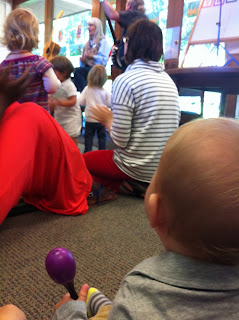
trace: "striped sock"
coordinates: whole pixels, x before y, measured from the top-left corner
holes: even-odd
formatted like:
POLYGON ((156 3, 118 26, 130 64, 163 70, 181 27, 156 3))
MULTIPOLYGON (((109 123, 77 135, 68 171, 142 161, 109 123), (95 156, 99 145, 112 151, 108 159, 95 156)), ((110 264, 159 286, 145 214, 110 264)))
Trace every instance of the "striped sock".
POLYGON ((111 305, 112 303, 105 295, 95 288, 90 288, 88 292, 87 299, 86 304, 87 302, 87 311, 88 317, 90 317, 95 316, 100 308, 106 305, 111 305))

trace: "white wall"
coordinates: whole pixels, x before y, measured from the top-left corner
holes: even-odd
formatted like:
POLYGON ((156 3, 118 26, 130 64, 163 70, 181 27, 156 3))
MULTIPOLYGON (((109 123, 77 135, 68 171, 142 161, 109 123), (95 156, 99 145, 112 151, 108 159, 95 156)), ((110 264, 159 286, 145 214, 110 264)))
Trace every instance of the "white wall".
MULTIPOLYGON (((2 1, 0 0, 0 39, 3 35, 3 26, 6 16, 11 12, 12 8, 12 7, 11 3, 6 1, 2 1)), ((8 51, 4 45, 0 44, 0 63, 5 58, 8 53, 8 51)))

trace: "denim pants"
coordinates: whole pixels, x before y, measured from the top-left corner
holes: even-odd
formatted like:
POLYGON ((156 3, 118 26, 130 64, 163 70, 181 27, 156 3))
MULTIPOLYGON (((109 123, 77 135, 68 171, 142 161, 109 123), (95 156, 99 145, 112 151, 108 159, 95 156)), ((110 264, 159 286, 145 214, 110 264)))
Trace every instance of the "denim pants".
POLYGON ((81 67, 75 68, 73 81, 77 89, 77 91, 82 92, 83 90, 87 84, 87 77, 89 72, 92 67, 90 66, 84 66, 86 67, 81 67))
POLYGON ((101 150, 105 150, 106 148, 106 132, 105 128, 102 124, 98 123, 90 122, 86 122, 85 127, 85 148, 84 153, 87 152, 92 151, 93 141, 95 133, 96 132, 97 132, 98 142, 98 149, 101 150))

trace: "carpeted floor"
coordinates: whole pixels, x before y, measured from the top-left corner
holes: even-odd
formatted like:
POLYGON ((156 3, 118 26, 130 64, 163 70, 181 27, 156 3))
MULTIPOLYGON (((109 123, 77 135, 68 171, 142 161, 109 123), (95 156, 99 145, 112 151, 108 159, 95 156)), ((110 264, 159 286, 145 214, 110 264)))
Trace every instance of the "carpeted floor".
POLYGON ((34 212, 8 217, 0 227, 0 241, 1 245, 0 252, 0 305, 11 303, 15 304, 25 312, 29 320, 51 319, 55 304, 59 301, 66 291, 64 287, 53 282, 49 277, 45 269, 45 259, 49 251, 57 247, 64 247, 72 252, 76 260, 77 270, 75 281, 76 290, 79 291, 81 285, 87 283, 100 289, 111 299, 113 299, 123 276, 142 260, 163 250, 156 233, 150 227, 144 209, 144 203, 142 199, 123 196, 118 196, 117 200, 104 205, 92 207, 85 216, 63 216, 50 213, 34 212))

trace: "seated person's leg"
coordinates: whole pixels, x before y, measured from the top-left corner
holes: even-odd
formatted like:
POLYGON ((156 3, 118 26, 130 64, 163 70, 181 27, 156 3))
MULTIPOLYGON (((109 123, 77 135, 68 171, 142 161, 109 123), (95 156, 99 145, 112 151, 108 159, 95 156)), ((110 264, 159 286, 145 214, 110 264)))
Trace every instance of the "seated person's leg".
POLYGON ((92 67, 78 67, 80 68, 75 68, 73 81, 77 89, 77 91, 82 92, 85 87, 87 84, 87 77, 89 72, 91 68, 92 67))
POLYGON ((95 133, 95 123, 87 122, 86 121, 85 128, 85 132, 84 136, 85 142, 85 146, 84 153, 91 151, 92 151, 93 141, 95 133))
POLYGON ((106 148, 106 132, 105 128, 102 124, 98 123, 100 124, 97 124, 97 128, 98 144, 98 149, 101 150, 105 150, 106 148))
POLYGON ((41 107, 32 103, 28 103, 20 104, 16 103, 8 107, 1 121, 0 132, 0 202, 1 206, 0 215, 0 223, 3 221, 10 210, 17 202, 22 195, 25 201, 43 211, 74 215, 86 213, 88 208, 87 197, 91 189, 92 179, 85 165, 85 163, 80 152, 72 140, 55 120, 41 107))
POLYGON ((128 179, 132 179, 120 170, 113 161, 113 150, 99 150, 95 151, 89 152, 82 154, 85 161, 86 166, 93 178, 93 180, 103 185, 112 189, 117 192, 120 186, 122 180, 128 179))

